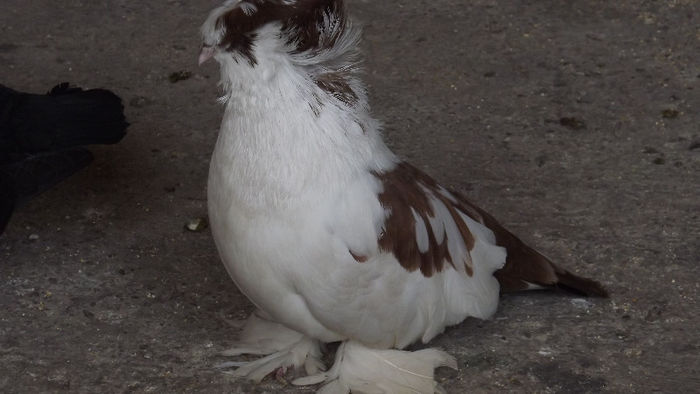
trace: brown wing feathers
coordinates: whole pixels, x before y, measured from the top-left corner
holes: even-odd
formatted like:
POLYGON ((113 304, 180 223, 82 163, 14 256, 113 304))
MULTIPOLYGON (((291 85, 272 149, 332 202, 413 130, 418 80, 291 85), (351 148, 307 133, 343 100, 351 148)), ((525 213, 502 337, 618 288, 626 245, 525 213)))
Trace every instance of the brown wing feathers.
POLYGON ((410 271, 420 270, 424 276, 429 277, 435 273, 443 270, 446 261, 454 267, 454 263, 447 247, 447 234, 445 233, 441 242, 438 242, 429 221, 428 216, 435 216, 433 210, 425 193, 420 186, 430 187, 436 184, 432 179, 407 163, 401 163, 392 171, 377 175, 383 184, 383 189, 378 198, 385 208, 389 209, 390 213, 385 223, 383 233, 379 239, 379 245, 382 250, 393 252, 400 264, 406 269, 410 271), (416 241, 416 220, 412 212, 418 215, 425 225, 428 236, 429 247, 427 251, 421 252, 416 241))
MULTIPOLYGON (((455 199, 448 198, 442 193, 439 185, 429 176, 407 163, 403 162, 398 164, 391 172, 376 174, 383 184, 383 191, 379 196, 380 202, 391 212, 386 220, 384 231, 379 240, 380 248, 394 253, 397 259, 403 267, 410 271, 420 270, 423 275, 428 277, 443 270, 446 260, 453 268, 455 264, 447 248, 447 235, 446 231, 441 243, 437 241, 428 217, 435 216, 425 190, 429 190, 433 197, 438 199, 448 210, 469 251, 474 248, 474 239, 466 224, 460 217, 458 211, 483 224, 494 232, 497 244, 507 250, 506 265, 494 274, 500 284, 502 293, 531 289, 533 285, 547 288, 556 287, 584 295, 607 297, 608 293, 599 282, 578 276, 557 266, 544 256, 527 245, 501 225, 489 214, 458 193, 451 192, 455 199), (424 222, 428 235, 428 250, 421 252, 416 242, 416 219, 414 213, 424 222)), ((464 264, 468 274, 472 275, 471 261, 468 257, 464 264)))

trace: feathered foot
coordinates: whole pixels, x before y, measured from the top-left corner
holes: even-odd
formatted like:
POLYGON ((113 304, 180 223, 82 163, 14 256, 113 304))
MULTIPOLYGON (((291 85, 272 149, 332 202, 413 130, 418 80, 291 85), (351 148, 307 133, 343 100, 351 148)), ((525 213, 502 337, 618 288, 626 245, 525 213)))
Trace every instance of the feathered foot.
POLYGON ((229 373, 235 377, 242 377, 259 382, 266 376, 276 371, 283 371, 290 368, 298 368, 303 366, 307 374, 314 375, 326 369, 321 360, 321 352, 320 343, 280 324, 265 319, 253 313, 247 321, 240 336, 241 340, 232 348, 221 353, 225 356, 252 355, 266 356, 256 360, 247 362, 239 362, 235 361, 222 363, 216 367, 221 368, 238 367, 229 373))
POLYGON ((361 393, 372 394, 391 393, 432 394, 445 392, 434 379, 434 369, 443 366, 457 369, 456 359, 443 351, 432 348, 415 351, 386 350, 372 349, 353 341, 343 343, 338 349, 333 366, 330 371, 297 379, 291 382, 296 385, 308 385, 327 382, 317 393, 321 394, 334 394, 361 393))

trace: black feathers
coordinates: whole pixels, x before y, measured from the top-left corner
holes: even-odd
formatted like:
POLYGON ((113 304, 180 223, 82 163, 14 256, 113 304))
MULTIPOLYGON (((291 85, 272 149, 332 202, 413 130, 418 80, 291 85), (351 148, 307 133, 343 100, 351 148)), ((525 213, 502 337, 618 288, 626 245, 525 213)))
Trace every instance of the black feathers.
POLYGON ((2 233, 14 209, 32 197, 48 189, 92 162, 92 153, 79 146, 95 144, 112 144, 122 140, 128 125, 124 117, 121 99, 110 91, 101 89, 85 90, 63 83, 56 86, 45 95, 22 93, 0 85, 0 234, 2 233))
POLYGON ((30 153, 55 150, 84 145, 97 144, 112 144, 122 140, 127 126, 120 98, 110 91, 101 89, 84 90, 69 86, 68 82, 56 86, 45 95, 21 93, 0 85, 0 151, 30 153))

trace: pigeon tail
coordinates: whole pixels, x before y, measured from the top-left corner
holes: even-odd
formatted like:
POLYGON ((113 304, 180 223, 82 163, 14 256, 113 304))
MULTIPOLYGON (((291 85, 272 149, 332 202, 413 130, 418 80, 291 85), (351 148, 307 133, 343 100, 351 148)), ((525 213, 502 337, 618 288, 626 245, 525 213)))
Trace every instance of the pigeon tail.
POLYGON ((507 251, 506 265, 494 273, 501 286, 501 292, 511 292, 534 289, 551 288, 559 288, 574 293, 586 296, 608 297, 608 292, 601 284, 593 280, 578 276, 556 265, 549 259, 534 249, 530 247, 495 221, 492 217, 485 215, 487 226, 493 230, 496 236, 497 244, 505 247, 507 251))
POLYGON ((602 297, 607 298, 609 295, 607 291, 599 282, 576 275, 556 265, 540 253, 524 244, 519 239, 515 238, 522 244, 515 248, 507 247, 507 258, 505 266, 500 270, 494 273, 501 287, 501 292, 511 292, 549 288, 558 288, 573 293, 585 296, 602 297))
POLYGON ((558 281, 556 285, 558 287, 573 293, 580 293, 581 295, 608 298, 610 293, 597 281, 575 275, 568 271, 560 269, 558 269, 557 275, 558 281))
POLYGON ((460 195, 461 202, 470 207, 474 219, 481 222, 493 232, 496 238, 496 244, 505 248, 507 252, 506 263, 502 268, 494 273, 501 287, 501 292, 511 292, 549 288, 559 288, 579 295, 601 297, 609 297, 608 292, 601 284, 594 280, 578 276, 556 265, 548 258, 526 244, 496 221, 491 215, 468 200, 464 196, 460 195))
POLYGON ((85 90, 63 83, 56 86, 45 95, 22 93, 0 85, 0 149, 9 152, 26 152, 30 153, 62 149, 91 144, 113 144, 118 142, 124 137, 128 124, 125 119, 121 99, 110 91, 102 89, 85 90))

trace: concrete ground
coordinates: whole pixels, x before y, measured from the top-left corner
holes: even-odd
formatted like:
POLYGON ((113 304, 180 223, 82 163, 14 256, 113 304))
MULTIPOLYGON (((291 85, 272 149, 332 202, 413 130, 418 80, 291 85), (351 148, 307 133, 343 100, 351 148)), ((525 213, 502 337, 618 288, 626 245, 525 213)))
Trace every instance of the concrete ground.
MULTIPOLYGON (((348 6, 365 27, 366 74, 375 115, 385 122, 387 139, 396 151, 449 186, 468 194, 518 234, 569 269, 601 280, 612 292, 611 300, 583 299, 563 294, 539 293, 504 296, 498 314, 490 321, 467 320, 431 342, 458 357, 460 371, 439 370, 437 376, 449 393, 534 392, 548 393, 623 392, 700 392, 700 268, 700 2, 696 0, 573 0, 422 0, 382 1, 350 0, 348 6)), ((205 182, 222 108, 216 104, 218 71, 214 63, 198 69, 199 25, 217 1, 161 1, 3 0, 0 15, 0 82, 21 90, 40 92, 63 80, 83 86, 111 88, 123 97, 131 126, 127 138, 119 146, 95 147, 96 163, 18 211, 0 242, 0 393, 93 392, 311 393, 272 378, 259 385, 235 381, 213 367, 224 360, 216 354, 234 342, 238 330, 229 323, 245 317, 252 309, 223 270, 208 230, 193 233, 183 229, 188 220, 206 217, 205 182)))

